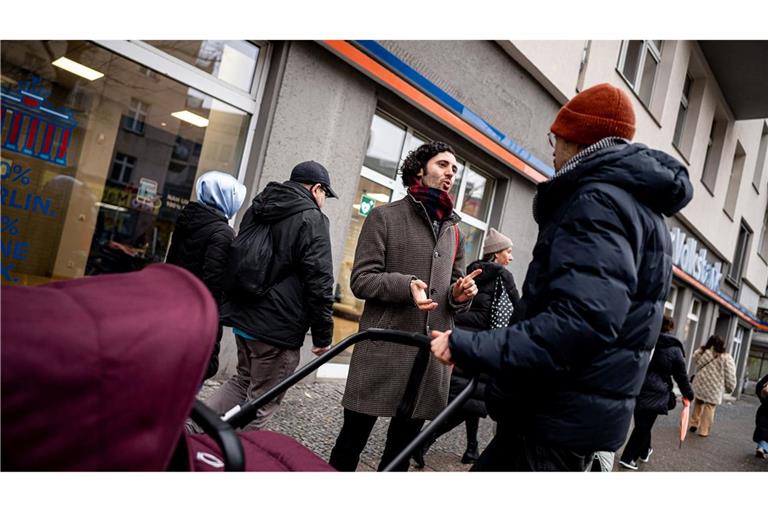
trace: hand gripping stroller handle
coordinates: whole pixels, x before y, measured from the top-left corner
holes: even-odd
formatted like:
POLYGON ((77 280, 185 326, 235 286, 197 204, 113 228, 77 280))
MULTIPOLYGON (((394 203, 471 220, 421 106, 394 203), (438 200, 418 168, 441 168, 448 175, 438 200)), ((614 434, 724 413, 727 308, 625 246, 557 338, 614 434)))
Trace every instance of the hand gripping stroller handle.
POLYGON ((478 376, 472 376, 466 387, 448 404, 446 408, 442 411, 407 445, 405 449, 398 454, 382 471, 387 472, 393 471, 397 466, 410 457, 412 453, 428 439, 439 427, 443 423, 447 420, 472 396, 477 384, 478 376))
POLYGON ((218 415, 199 400, 195 401, 190 417, 202 428, 205 433, 213 438, 221 450, 225 471, 244 471, 245 467, 245 459, 242 445, 237 434, 229 424, 220 419, 218 415))
POLYGON ((223 415, 222 419, 234 428, 242 428, 255 419, 257 410, 264 405, 268 403, 276 397, 351 346, 362 341, 373 340, 378 340, 429 349, 431 340, 427 335, 388 329, 371 328, 367 330, 361 331, 348 337, 332 347, 329 351, 314 359, 256 399, 247 401, 235 407, 223 415))

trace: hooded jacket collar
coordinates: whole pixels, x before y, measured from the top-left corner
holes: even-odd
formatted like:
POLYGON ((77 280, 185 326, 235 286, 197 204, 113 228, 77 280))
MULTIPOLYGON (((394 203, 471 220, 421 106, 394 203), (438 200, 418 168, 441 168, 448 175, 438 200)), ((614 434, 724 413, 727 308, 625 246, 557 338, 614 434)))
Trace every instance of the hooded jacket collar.
POLYGON ((686 168, 676 159, 660 151, 651 149, 642 144, 617 144, 594 152, 586 156, 568 172, 556 175, 551 179, 538 185, 537 194, 534 200, 534 217, 540 225, 580 187, 586 184, 597 182, 612 184, 627 191, 639 202, 647 206, 657 213, 670 216, 682 209, 692 199, 693 191, 686 168))
POLYGON ((270 182, 261 193, 255 197, 252 204, 253 214, 259 217, 261 222, 273 223, 299 212, 312 209, 320 210, 311 193, 299 183, 288 181, 282 183, 270 182))

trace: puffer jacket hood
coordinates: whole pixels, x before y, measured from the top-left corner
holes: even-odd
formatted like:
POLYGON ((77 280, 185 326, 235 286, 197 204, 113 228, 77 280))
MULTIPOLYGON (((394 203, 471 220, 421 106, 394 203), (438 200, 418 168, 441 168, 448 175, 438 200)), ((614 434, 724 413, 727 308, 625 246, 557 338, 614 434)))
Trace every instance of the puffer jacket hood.
POLYGON ((310 209, 319 209, 311 193, 300 184, 295 182, 287 181, 283 183, 270 182, 261 193, 254 198, 251 211, 261 222, 273 224, 296 213, 310 209))
POLYGON ((692 199, 693 191, 686 168, 679 161, 663 152, 649 148, 643 144, 618 144, 598 151, 588 156, 573 169, 539 185, 534 214, 540 223, 546 218, 547 213, 555 209, 562 203, 563 199, 571 194, 576 187, 595 182, 605 183, 617 186, 627 191, 641 203, 647 206, 657 213, 670 216, 678 212, 692 199))

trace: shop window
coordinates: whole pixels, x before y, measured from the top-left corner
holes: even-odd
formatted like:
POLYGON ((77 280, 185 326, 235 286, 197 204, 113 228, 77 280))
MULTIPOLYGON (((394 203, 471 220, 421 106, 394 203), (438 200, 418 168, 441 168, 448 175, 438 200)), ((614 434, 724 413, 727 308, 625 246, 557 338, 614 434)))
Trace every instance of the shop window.
POLYGON ((692 78, 687 74, 685 79, 676 121, 672 143, 680 149, 683 130, 686 124, 686 120, 688 115, 688 111, 690 106, 690 96, 692 84, 692 78))
POLYGON ((733 220, 738 196, 741 185, 742 174, 746 157, 745 151, 739 142, 737 141, 736 147, 733 160, 731 174, 726 195, 724 207, 724 211, 732 221, 733 220))
POLYGON ((727 276, 730 281, 738 287, 743 272, 750 241, 751 237, 751 230, 742 222, 736 244, 733 260, 729 268, 727 276))
POLYGON ((250 91, 252 86, 259 55, 259 47, 246 41, 228 40, 199 40, 195 41, 161 40, 150 40, 146 43, 185 62, 197 68, 245 91, 250 91))
MULTIPOLYGON (((359 233, 365 219, 373 208, 404 197, 407 192, 398 173, 400 164, 410 151, 427 142, 429 138, 383 113, 377 112, 372 119, 368 147, 364 159, 346 238, 335 296, 334 313, 334 344, 357 331, 359 318, 362 313, 364 302, 354 297, 349 284, 359 233)), ((466 264, 480 257, 483 239, 488 228, 487 220, 491 207, 495 181, 461 156, 457 155, 458 168, 453 186, 449 194, 454 200, 455 209, 461 217, 460 228, 465 238, 466 264)))
POLYGON ((127 130, 137 134, 144 134, 146 117, 148 112, 149 105, 135 98, 131 98, 128 113, 123 118, 123 127, 127 130))
POLYGON ((631 40, 623 42, 619 60, 619 71, 645 105, 650 106, 651 99, 661 58, 662 40, 631 40))
POLYGON ((749 355, 747 367, 747 376, 748 380, 755 382, 760 380, 768 371, 768 352, 756 350, 751 350, 749 355))
POLYGON ((687 347, 693 347, 695 342, 698 329, 701 311, 702 303, 699 299, 693 298, 686 320, 683 336, 687 343, 687 347))
POLYGON ((766 154, 768 151, 768 123, 763 123, 763 127, 757 156, 755 169, 753 175, 753 181, 752 183, 755 190, 759 195, 760 191, 760 186, 766 161, 766 154))
POLYGON ((142 66, 87 41, 6 41, 2 48, 2 112, 3 228, 3 245, 19 249, 3 255, 2 283, 28 285, 85 275, 135 270, 153 262, 162 261, 179 212, 193 196, 194 181, 204 171, 216 169, 234 174, 239 169, 250 115, 163 75, 148 76, 142 66), (184 111, 190 94, 204 100, 193 125, 172 115, 184 111), (84 75, 52 64, 63 56, 91 71, 84 75), (68 99, 79 94, 99 100, 83 102, 83 109, 67 109, 68 99), (30 52, 47 63, 32 70, 26 66, 30 52), (227 145, 232 150, 226 155, 218 149, 227 145), (173 165, 185 166, 177 173, 173 165))
POLYGON ((126 184, 131 182, 131 177, 136 164, 136 158, 118 152, 114 159, 110 176, 111 180, 120 184, 126 184))

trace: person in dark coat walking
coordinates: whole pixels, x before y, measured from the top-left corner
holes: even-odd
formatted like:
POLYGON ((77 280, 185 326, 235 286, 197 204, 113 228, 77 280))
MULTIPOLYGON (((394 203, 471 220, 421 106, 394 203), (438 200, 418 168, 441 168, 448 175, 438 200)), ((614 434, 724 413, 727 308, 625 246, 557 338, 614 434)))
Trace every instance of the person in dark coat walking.
POLYGON ((756 425, 753 435, 753 441, 757 444, 756 453, 756 457, 764 459, 768 459, 768 373, 757 383, 755 390, 757 395, 760 400, 761 404, 756 413, 755 421, 756 425))
POLYGON ((486 402, 490 416, 498 422, 497 433, 472 470, 535 471, 560 470, 582 471, 592 463, 594 451, 616 451, 626 439, 631 417, 661 326, 664 305, 672 278, 671 241, 663 216, 671 216, 690 202, 693 192, 686 168, 671 156, 630 141, 636 129, 632 101, 624 92, 608 84, 601 84, 582 91, 562 107, 552 125, 555 177, 538 185, 533 210, 539 233, 523 288, 519 320, 506 329, 481 332, 433 332, 432 351, 444 364, 454 363, 467 371, 490 373, 486 402))
MULTIPOLYGON (((455 322, 456 326, 471 331, 481 331, 511 325, 520 298, 512 273, 505 268, 512 259, 512 240, 491 227, 483 246, 483 258, 472 263, 467 268, 468 274, 479 268, 483 272, 474 280, 479 290, 468 311, 457 314, 455 322)), ((467 447, 461 459, 462 464, 474 464, 479 457, 478 440, 479 418, 487 416, 484 396, 487 378, 486 374, 480 374, 474 394, 459 411, 443 423, 428 441, 412 455, 417 468, 424 468, 424 457, 432 444, 442 435, 452 430, 463 422, 466 426, 467 447)), ((458 367, 454 367, 451 374, 449 402, 455 399, 458 395, 469 383, 469 376, 458 367)))
MULTIPOLYGON (((196 183, 197 201, 191 201, 184 207, 177 220, 165 262, 184 268, 203 281, 213 296, 220 311, 223 301, 223 290, 225 275, 227 268, 230 246, 235 237, 234 229, 227 223, 237 212, 243 204, 247 191, 246 187, 229 174, 218 171, 209 171, 199 177, 196 183)), ((218 370, 219 364, 218 357, 223 330, 220 323, 216 342, 204 379, 208 379, 214 376, 218 370)))
POLYGON ((674 409, 677 401, 673 391, 672 378, 676 382, 683 397, 690 402, 695 396, 688 379, 682 342, 670 334, 674 329, 674 320, 665 316, 662 323, 662 331, 657 342, 641 391, 637 398, 634 414, 634 428, 625 447, 619 462, 622 467, 633 470, 638 470, 638 460, 647 463, 653 450, 651 446, 651 430, 658 415, 667 415, 668 411, 674 409))
MULTIPOLYGON (((313 353, 319 355, 329 350, 332 339, 333 272, 328 218, 321 211, 327 197, 337 197, 331 188, 328 171, 320 163, 309 161, 295 165, 289 181, 283 183, 271 182, 255 197, 240 226, 240 236, 256 223, 268 224, 270 228, 272 263, 267 273, 268 285, 264 293, 256 297, 236 291, 228 291, 222 309, 223 324, 233 327, 238 351, 237 371, 206 403, 218 413, 222 414, 245 400, 257 397, 291 374, 299 363, 299 350, 309 329, 312 333, 313 353)), ((258 410, 257 417, 244 430, 261 430, 282 401, 282 395, 258 410)))

